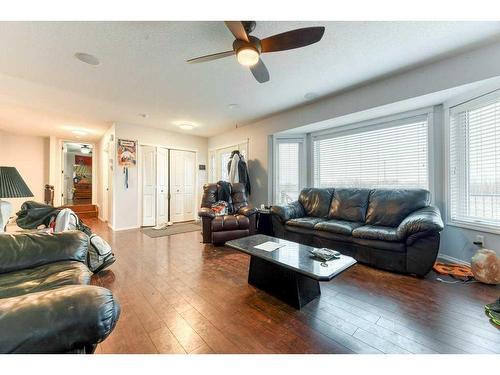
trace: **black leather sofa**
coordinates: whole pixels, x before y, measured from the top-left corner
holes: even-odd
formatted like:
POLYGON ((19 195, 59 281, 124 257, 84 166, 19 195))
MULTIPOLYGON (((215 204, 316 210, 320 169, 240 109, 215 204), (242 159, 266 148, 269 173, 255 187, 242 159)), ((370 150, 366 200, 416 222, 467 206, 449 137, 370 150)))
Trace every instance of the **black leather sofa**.
POLYGON ((430 271, 437 257, 443 223, 438 209, 430 205, 430 193, 423 189, 404 189, 306 188, 301 193, 298 200, 286 206, 273 206, 271 210, 274 234, 278 237, 313 246, 332 248, 344 254, 352 256, 360 262, 386 270, 423 276, 430 271))
POLYGON ((110 291, 104 288, 88 285, 92 274, 85 264, 88 247, 88 238, 83 232, 75 231, 51 235, 43 233, 19 234, 0 234, 0 353, 92 353, 98 343, 105 339, 112 331, 119 317, 120 309, 119 304, 110 291))

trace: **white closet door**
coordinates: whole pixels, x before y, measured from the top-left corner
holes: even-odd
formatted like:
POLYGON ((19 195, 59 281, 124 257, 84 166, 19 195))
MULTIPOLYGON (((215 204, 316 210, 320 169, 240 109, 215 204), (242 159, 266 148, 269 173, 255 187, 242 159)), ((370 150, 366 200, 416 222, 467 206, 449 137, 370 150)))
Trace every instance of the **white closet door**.
POLYGON ((168 219, 168 150, 163 148, 157 147, 157 169, 156 179, 157 187, 157 218, 156 222, 158 226, 159 225, 167 223, 168 219))
POLYGON ((194 220, 195 192, 195 153, 186 151, 175 150, 171 150, 170 167, 171 199, 171 221, 176 222, 194 220))
POLYGON ((142 223, 143 226, 152 226, 156 225, 156 165, 155 148, 151 146, 141 146, 142 162, 142 192, 143 190, 142 199, 142 214, 143 218, 142 223))

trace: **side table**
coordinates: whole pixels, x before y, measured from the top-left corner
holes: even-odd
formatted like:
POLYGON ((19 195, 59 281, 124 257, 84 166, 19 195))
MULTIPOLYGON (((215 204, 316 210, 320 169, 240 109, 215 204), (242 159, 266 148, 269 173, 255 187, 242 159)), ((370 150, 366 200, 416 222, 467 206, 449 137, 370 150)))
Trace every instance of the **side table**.
POLYGON ((262 234, 270 236, 274 235, 272 224, 271 215, 271 210, 269 209, 263 209, 259 208, 258 211, 258 217, 257 232, 258 234, 262 234))

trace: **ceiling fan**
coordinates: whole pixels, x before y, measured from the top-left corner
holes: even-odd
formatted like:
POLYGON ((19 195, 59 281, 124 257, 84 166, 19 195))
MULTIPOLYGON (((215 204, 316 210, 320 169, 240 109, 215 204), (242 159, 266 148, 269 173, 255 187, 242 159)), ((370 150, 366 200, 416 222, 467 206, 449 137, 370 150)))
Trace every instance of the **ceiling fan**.
POLYGON ((268 70, 260 57, 261 53, 275 52, 303 47, 320 41, 325 31, 325 27, 310 27, 293 30, 275 35, 262 39, 249 35, 256 27, 256 21, 225 21, 225 24, 236 39, 233 43, 233 49, 223 52, 203 56, 187 60, 188 63, 200 63, 222 58, 233 55, 236 55, 238 62, 243 65, 249 67, 256 80, 261 83, 267 82, 270 78, 268 70))

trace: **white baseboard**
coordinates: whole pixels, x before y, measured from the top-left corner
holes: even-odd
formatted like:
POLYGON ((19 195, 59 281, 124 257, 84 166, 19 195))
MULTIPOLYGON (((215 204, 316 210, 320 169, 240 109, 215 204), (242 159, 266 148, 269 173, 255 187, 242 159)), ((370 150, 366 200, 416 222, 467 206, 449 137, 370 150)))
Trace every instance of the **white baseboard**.
POLYGON ((114 228, 110 226, 110 228, 114 231, 122 231, 135 229, 139 229, 141 227, 135 226, 126 227, 118 228, 114 228))
POLYGON ((438 256, 438 258, 452 263, 456 263, 465 265, 470 266, 470 262, 467 262, 451 256, 439 253, 438 256))

